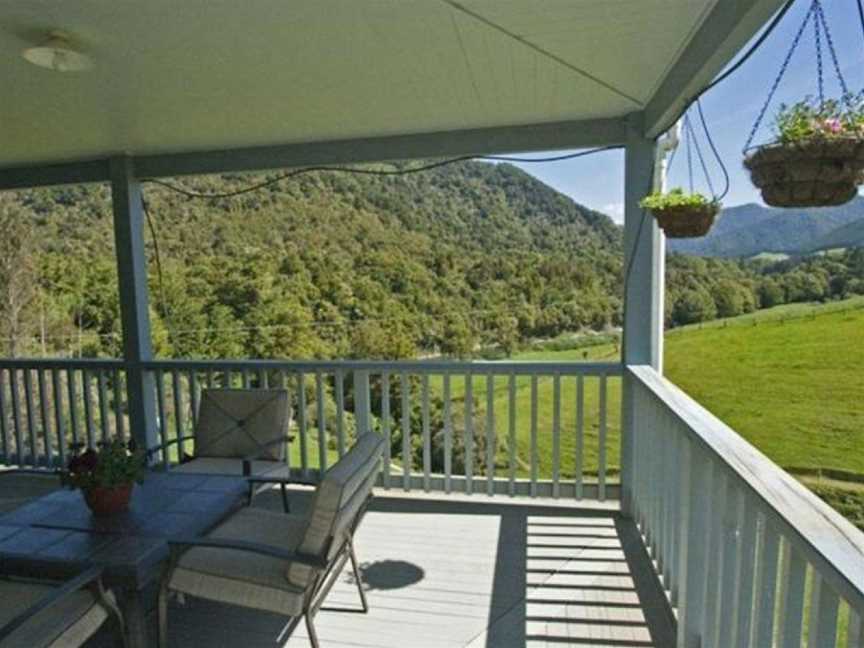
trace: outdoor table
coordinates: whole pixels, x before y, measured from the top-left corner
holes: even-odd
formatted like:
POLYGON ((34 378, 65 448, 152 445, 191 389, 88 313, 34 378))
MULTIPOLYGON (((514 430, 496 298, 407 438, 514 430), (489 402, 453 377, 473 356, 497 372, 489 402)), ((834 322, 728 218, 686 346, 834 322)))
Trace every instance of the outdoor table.
POLYGON ((108 517, 93 517, 79 491, 61 490, 35 500, 0 517, 0 568, 5 572, 47 577, 60 576, 57 565, 71 572, 85 564, 102 566, 105 585, 114 589, 124 616, 130 648, 143 648, 149 645, 143 590, 158 579, 171 553, 167 541, 171 537, 203 535, 243 501, 248 485, 243 477, 153 472, 148 474, 143 484, 135 487, 128 512, 108 517))

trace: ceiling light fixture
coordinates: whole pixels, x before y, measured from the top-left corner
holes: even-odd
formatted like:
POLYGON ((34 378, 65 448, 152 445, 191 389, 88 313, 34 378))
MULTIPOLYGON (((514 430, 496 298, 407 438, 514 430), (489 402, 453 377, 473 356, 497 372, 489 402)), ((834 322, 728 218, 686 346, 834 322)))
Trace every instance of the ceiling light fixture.
POLYGON ((39 45, 25 49, 22 53, 23 58, 34 65, 59 72, 80 72, 88 70, 93 67, 92 59, 73 45, 67 35, 58 31, 53 31, 48 34, 48 38, 39 45))

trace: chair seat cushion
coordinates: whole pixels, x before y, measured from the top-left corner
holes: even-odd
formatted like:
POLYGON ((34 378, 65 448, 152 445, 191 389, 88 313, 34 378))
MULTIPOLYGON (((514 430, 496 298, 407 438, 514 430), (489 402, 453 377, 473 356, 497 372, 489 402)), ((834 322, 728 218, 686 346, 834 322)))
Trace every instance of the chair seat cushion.
MULTIPOLYGON (((172 468, 172 472, 195 474, 209 474, 220 475, 243 476, 243 460, 235 458, 209 457, 197 457, 172 468)), ((262 461, 250 461, 251 476, 265 476, 285 468, 285 464, 279 461, 260 460, 262 461)))
MULTIPOLYGON (((291 585, 285 576, 289 562, 280 559, 239 550, 211 548, 192 548, 182 555, 170 581, 170 589, 206 599, 293 616, 302 613, 304 590, 291 585)), ((240 510, 209 534, 210 538, 230 539, 269 545, 290 551, 297 547, 308 523, 307 518, 248 507, 240 510)))
MULTIPOLYGON (((2 647, 53 648, 68 648, 82 645, 106 620, 108 613, 90 589, 82 589, 63 598, 55 605, 36 614, 2 642, 2 647)), ((0 627, 5 625, 47 596, 54 590, 54 586, 46 583, 12 579, 0 579, 0 627)))

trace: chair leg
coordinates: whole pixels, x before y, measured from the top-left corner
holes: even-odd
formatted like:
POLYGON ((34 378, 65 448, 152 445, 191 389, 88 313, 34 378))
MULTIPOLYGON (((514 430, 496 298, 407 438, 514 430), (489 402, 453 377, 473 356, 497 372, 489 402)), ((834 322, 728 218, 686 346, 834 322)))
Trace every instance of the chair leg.
POLYGON ((368 614, 369 608, 365 593, 363 589, 356 556, 353 545, 353 541, 349 541, 349 555, 352 567, 354 578, 357 585, 359 595, 361 600, 363 612, 368 614))
POLYGON ((280 487, 283 509, 285 513, 290 513, 290 505, 287 494, 286 484, 281 482, 280 487))
POLYGON ((168 644, 167 634, 168 632, 168 616, 169 580, 167 577, 163 577, 160 587, 158 597, 158 648, 167 648, 168 644))
POLYGON ((310 643, 313 648, 320 648, 320 644, 317 635, 313 622, 311 612, 307 611, 304 616, 305 616, 305 622, 310 643))

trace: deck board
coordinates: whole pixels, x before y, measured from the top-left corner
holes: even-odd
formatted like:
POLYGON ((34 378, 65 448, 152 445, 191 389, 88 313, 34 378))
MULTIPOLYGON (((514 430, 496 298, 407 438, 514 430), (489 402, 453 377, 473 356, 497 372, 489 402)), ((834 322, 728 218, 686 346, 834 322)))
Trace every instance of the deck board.
MULTIPOLYGON (((360 614, 358 597, 347 571, 343 573, 315 620, 323 648, 496 648, 577 646, 666 648, 675 644, 665 605, 651 575, 650 565, 632 524, 610 509, 569 507, 507 498, 419 498, 409 495, 386 494, 376 499, 358 531, 356 546, 371 612, 360 614)), ((182 603, 172 602, 170 612, 170 646, 307 648, 309 644, 303 623, 288 638, 281 636, 287 618, 191 598, 182 603)), ((103 631, 87 645, 96 648, 109 645, 107 633, 103 631)), ((266 494, 255 502, 278 510, 279 500, 266 494)), ((302 510, 304 497, 291 498, 302 510)))

